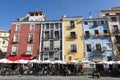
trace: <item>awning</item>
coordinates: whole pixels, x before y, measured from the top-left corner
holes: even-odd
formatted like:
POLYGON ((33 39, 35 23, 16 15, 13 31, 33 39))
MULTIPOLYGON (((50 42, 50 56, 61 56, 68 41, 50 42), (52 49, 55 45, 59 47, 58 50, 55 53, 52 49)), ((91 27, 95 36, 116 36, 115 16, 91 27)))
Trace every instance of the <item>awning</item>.
POLYGON ((24 60, 30 60, 31 58, 31 56, 10 56, 6 58, 9 60, 14 61, 15 61, 23 59, 24 60))

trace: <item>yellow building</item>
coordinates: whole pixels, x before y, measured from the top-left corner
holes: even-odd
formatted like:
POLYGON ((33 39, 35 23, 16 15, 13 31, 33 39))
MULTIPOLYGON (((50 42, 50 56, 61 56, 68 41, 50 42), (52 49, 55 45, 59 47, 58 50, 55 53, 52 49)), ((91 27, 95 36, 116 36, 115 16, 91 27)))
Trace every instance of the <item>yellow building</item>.
POLYGON ((111 38, 113 46, 115 56, 117 60, 120 60, 120 7, 113 7, 115 8, 111 8, 107 10, 103 10, 101 11, 99 16, 102 17, 104 17, 108 19, 108 23, 111 35, 111 38))
POLYGON ((85 60, 84 49, 84 45, 82 33, 82 20, 81 22, 82 18, 83 17, 62 17, 62 19, 63 23, 62 21, 63 27, 63 47, 64 61, 69 62, 67 61, 76 60, 85 60))

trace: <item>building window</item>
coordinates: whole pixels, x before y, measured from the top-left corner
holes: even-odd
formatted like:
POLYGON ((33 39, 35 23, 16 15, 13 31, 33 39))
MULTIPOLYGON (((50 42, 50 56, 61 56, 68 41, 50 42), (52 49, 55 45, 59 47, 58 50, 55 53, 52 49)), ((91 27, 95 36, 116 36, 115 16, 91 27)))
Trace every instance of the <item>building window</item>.
POLYGON ((60 27, 61 29, 62 27, 62 23, 59 23, 60 27))
POLYGON ((38 16, 38 13, 35 13, 35 16, 38 16))
POLYGON ((54 41, 53 46, 54 44, 54 50, 60 50, 60 40, 56 40, 58 41, 54 41))
POLYGON ((55 29, 59 29, 59 24, 57 23, 55 23, 55 29))
POLYGON ((118 47, 117 50, 117 55, 120 55, 120 47, 118 47))
POLYGON ((118 51, 120 52, 120 47, 118 47, 118 51))
POLYGON ((97 24, 97 21, 93 21, 93 26, 95 27, 99 26, 97 24))
POLYGON ((83 24, 88 25, 88 22, 86 21, 83 22, 85 23, 83 24))
POLYGON ((55 39, 59 39, 59 31, 55 31, 55 39))
POLYGON ((107 16, 109 16, 109 13, 104 14, 107 16))
POLYGON ((3 44, 5 44, 5 41, 3 41, 3 44))
POLYGON ((96 51, 101 51, 101 44, 97 43, 96 46, 96 51))
POLYGON ((118 35, 116 37, 115 35, 116 42, 115 40, 116 45, 118 43, 120 43, 120 36, 118 35))
POLYGON ((113 33, 118 33, 119 31, 118 25, 113 25, 113 33))
POLYGON ((120 16, 120 13, 117 13, 115 14, 120 16))
POLYGON ((89 31, 85 31, 85 37, 90 37, 90 35, 89 31))
POLYGON ((16 45, 12 45, 12 51, 11 55, 16 55, 18 50, 18 46, 16 45))
MULTIPOLYGON (((44 40, 43 45, 44 50, 49 50, 50 46, 50 41, 45 41, 44 40)), ((52 47, 53 47, 53 46, 52 45, 52 47)))
POLYGON ((54 23, 50 23, 50 28, 53 29, 54 29, 54 23))
POLYGON ((30 31, 35 30, 35 28, 34 24, 31 24, 30 27, 30 31))
POLYGON ((109 33, 108 30, 103 30, 104 34, 105 37, 111 36, 110 35, 109 33))
POLYGON ((33 34, 29 34, 28 42, 33 42, 34 38, 34 35, 33 34))
POLYGON ((104 34, 107 33, 109 32, 107 30, 103 30, 104 34))
POLYGON ((42 29, 46 28, 45 27, 45 24, 42 24, 42 29))
POLYGON ((54 53, 53 52, 49 52, 49 60, 53 61, 54 59, 54 54, 53 56, 54 53))
POLYGON ((98 30, 94 30, 95 36, 95 37, 99 37, 99 33, 98 30))
POLYGON ((75 22, 74 21, 70 21, 70 27, 73 28, 75 27, 75 22))
POLYGON ((31 13, 30 16, 34 16, 34 13, 31 13))
POLYGON ((49 23, 46 23, 46 29, 49 29, 49 23))
POLYGON ((86 44, 87 52, 91 52, 92 51, 91 48, 91 44, 86 44))
POLYGON ((71 44, 71 49, 70 47, 71 52, 77 52, 77 48, 76 44, 71 44))
POLYGON ((101 21, 101 24, 104 25, 104 21, 101 21))
POLYGON ((70 38, 76 38, 76 32, 70 32, 70 38))
POLYGON ((13 42, 19 42, 19 34, 15 34, 14 37, 13 42))
POLYGON ((54 55, 54 59, 57 60, 59 60, 60 54, 60 52, 56 52, 54 55))
POLYGON ((42 12, 38 14, 40 15, 41 16, 42 16, 42 12))
POLYGON ((45 31, 45 37, 43 38, 48 39, 49 39, 49 31, 45 31))
POLYGON ((108 61, 112 61, 112 56, 108 56, 107 59, 108 57, 108 61))
POLYGON ((48 53, 44 53, 43 56, 44 56, 44 60, 48 60, 49 56, 48 53))
POLYGON ((53 50, 53 40, 51 40, 50 43, 50 50, 53 50))
POLYGON ((111 17, 111 21, 113 22, 116 22, 117 20, 117 18, 115 17, 111 17))
POLYGON ((20 25, 16 25, 16 27, 15 31, 19 31, 20 29, 20 25))
POLYGON ((112 44, 110 43, 106 43, 106 49, 108 50, 112 50, 112 44))
POLYGON ((30 54, 31 55, 33 51, 33 45, 27 45, 27 49, 26 54, 30 54))

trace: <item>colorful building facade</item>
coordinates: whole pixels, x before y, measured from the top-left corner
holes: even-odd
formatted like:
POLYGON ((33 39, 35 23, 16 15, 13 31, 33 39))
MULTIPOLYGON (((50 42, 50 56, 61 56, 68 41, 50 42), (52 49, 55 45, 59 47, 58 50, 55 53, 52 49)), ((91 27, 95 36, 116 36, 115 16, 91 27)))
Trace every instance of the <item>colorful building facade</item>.
POLYGON ((62 52, 63 54, 62 49, 62 21, 58 20, 51 20, 49 21, 45 21, 41 22, 41 31, 40 46, 40 55, 39 59, 44 61, 45 60, 52 60, 50 61, 59 60, 63 60, 63 56, 62 52))
POLYGON ((8 43, 9 39, 9 31, 5 30, 0 30, 0 50, 5 53, 7 52, 8 43))
POLYGON ((114 51, 115 57, 116 55, 116 60, 120 60, 120 7, 114 7, 116 8, 111 8, 108 10, 102 10, 100 13, 100 17, 106 17, 108 22, 109 27, 111 35, 112 43, 114 51))
MULTIPOLYGON (((38 58, 39 54, 40 37, 41 28, 40 26, 40 22, 36 21, 37 17, 37 15, 35 15, 35 19, 34 17, 32 21, 26 20, 27 17, 21 20, 15 21, 17 22, 12 22, 12 25, 10 33, 8 48, 7 53, 7 58, 11 60, 23 59, 27 60, 35 58, 38 58)), ((29 16, 29 19, 30 18, 34 16, 33 14, 38 14, 38 12, 32 12, 28 14, 32 16, 29 16)), ((41 15, 42 18, 42 14, 40 15, 38 15, 38 20, 41 15)))
POLYGON ((107 19, 105 18, 92 18, 90 19, 84 19, 82 23, 83 27, 84 44, 85 50, 86 60, 93 61, 103 61, 103 60, 107 61, 114 60, 114 57, 112 45, 110 34, 109 28, 108 26, 107 19))
POLYGON ((53 60, 51 61, 58 60, 62 60, 67 62, 73 60, 81 60, 98 61, 107 60, 105 61, 115 60, 115 55, 118 61, 120 58, 120 34, 119 36, 120 30, 120 9, 119 7, 117 8, 112 8, 108 10, 104 10, 100 12, 99 18, 96 18, 84 19, 83 20, 81 16, 75 17, 68 17, 64 16, 59 20, 46 20, 46 15, 42 12, 29 12, 25 17, 19 18, 18 17, 18 21, 12 22, 12 25, 10 33, 8 47, 7 51, 7 55, 9 59, 13 59, 19 57, 26 59, 36 58, 40 60, 53 60))
POLYGON ((63 47, 64 61, 68 62, 66 61, 77 60, 85 60, 84 50, 84 46, 82 34, 82 22, 81 24, 82 17, 62 17, 62 21, 63 31, 63 47))

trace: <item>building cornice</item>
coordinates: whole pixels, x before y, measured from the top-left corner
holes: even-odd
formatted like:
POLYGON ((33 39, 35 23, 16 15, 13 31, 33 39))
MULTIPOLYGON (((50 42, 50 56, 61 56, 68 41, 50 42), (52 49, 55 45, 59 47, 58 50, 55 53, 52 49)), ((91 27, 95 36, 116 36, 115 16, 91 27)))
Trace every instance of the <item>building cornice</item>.
POLYGON ((107 18, 92 18, 90 19, 84 19, 81 21, 90 21, 101 20, 107 20, 107 18))
POLYGON ((72 17, 62 17, 62 20, 79 20, 77 19, 82 20, 82 16, 76 16, 72 17))

